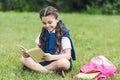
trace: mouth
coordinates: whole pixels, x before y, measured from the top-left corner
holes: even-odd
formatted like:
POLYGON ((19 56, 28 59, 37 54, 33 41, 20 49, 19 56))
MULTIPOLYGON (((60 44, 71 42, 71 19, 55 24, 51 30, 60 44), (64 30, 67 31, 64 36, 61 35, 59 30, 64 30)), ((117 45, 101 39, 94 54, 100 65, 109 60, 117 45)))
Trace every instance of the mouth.
POLYGON ((49 28, 45 28, 49 31, 52 29, 49 28))
POLYGON ((53 30, 49 28, 47 28, 45 29, 49 31, 47 32, 51 32, 53 30))

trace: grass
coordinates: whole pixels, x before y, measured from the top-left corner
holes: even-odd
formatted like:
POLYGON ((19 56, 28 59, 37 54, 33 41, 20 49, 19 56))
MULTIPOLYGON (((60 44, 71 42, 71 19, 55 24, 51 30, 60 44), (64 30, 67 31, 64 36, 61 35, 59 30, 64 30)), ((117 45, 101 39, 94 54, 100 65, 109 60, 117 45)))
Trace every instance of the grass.
POLYGON ((21 54, 20 50, 18 46, 19 44, 23 44, 25 47, 30 48, 34 47, 36 45, 34 41, 40 31, 42 26, 41 22, 39 18, 39 13, 33 13, 35 12, 30 13, 26 12, 22 13, 14 12, 0 12, 0 62, 0 80, 71 80, 71 75, 73 74, 77 74, 80 68, 81 67, 87 63, 91 58, 98 55, 102 55, 108 58, 117 68, 117 74, 115 77, 107 79, 105 80, 119 80, 120 78, 120 52, 120 16, 114 15, 115 16, 101 15, 91 15, 75 13, 60 13, 60 17, 69 28, 71 30, 70 34, 73 39, 73 41, 77 55, 77 60, 73 62, 73 70, 70 72, 65 74, 65 78, 62 78, 57 75, 48 73, 44 73, 40 74, 32 71, 33 72, 28 71, 24 71, 21 69, 21 65, 20 60, 21 54))

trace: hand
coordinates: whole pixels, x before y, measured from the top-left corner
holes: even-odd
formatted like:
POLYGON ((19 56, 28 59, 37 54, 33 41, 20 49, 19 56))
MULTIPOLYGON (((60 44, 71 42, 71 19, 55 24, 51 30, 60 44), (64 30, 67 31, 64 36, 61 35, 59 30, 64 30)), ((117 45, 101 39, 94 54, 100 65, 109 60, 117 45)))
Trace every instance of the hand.
POLYGON ((45 53, 45 54, 42 59, 46 61, 48 61, 52 60, 52 56, 54 56, 49 53, 45 53))
POLYGON ((22 56, 26 58, 29 57, 28 52, 27 54, 27 49, 22 46, 20 46, 22 52, 22 56))

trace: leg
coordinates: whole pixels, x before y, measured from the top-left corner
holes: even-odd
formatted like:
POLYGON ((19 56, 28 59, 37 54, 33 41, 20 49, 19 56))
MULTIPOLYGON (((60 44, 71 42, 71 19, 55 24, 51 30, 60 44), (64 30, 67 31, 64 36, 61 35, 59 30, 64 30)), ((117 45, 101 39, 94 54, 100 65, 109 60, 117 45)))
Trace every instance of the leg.
POLYGON ((66 59, 62 58, 62 59, 55 61, 46 66, 45 65, 46 69, 51 70, 55 70, 55 74, 56 73, 63 77, 65 76, 64 73, 65 70, 69 70, 70 68, 70 62, 66 59))
POLYGON ((68 70, 70 68, 70 64, 69 60, 63 58, 61 59, 60 59, 56 61, 55 61, 50 64, 44 67, 48 70, 59 70, 57 69, 68 70))
POLYGON ((30 57, 26 58, 22 57, 21 59, 21 63, 32 70, 39 72, 47 72, 48 70, 44 67, 38 63, 37 63, 31 58, 30 57))

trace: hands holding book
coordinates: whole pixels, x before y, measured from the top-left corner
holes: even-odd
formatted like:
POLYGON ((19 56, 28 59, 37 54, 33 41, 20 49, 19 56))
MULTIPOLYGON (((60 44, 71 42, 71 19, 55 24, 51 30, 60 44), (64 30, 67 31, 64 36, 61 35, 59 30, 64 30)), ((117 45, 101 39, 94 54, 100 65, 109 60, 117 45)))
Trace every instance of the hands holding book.
POLYGON ((41 49, 37 47, 38 48, 32 48, 28 50, 21 45, 20 46, 22 52, 22 56, 25 58, 31 57, 35 62, 48 61, 52 60, 53 59, 52 56, 54 56, 48 53, 44 53, 41 49))
POLYGON ((22 56, 26 58, 29 57, 28 52, 27 54, 27 49, 25 48, 21 45, 20 46, 22 54, 22 56))
POLYGON ((46 53, 43 57, 42 59, 45 61, 49 61, 52 60, 52 56, 54 56, 48 53, 46 53))

